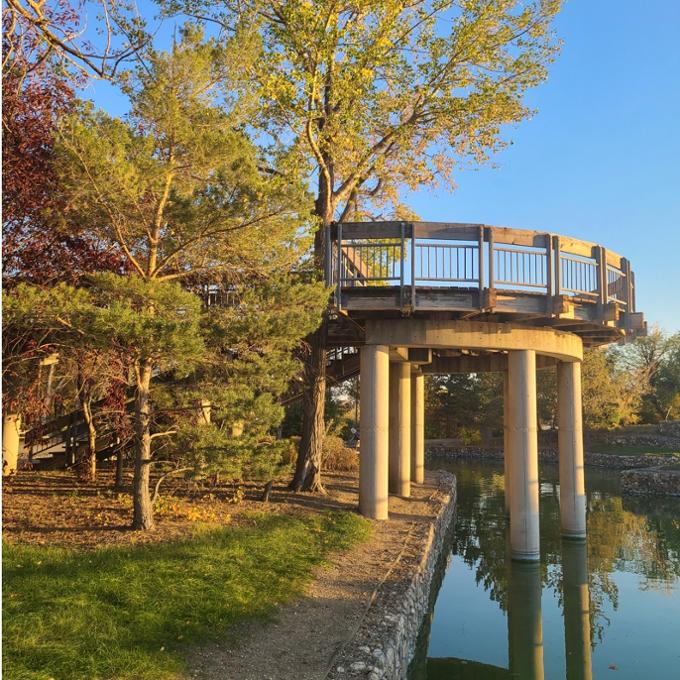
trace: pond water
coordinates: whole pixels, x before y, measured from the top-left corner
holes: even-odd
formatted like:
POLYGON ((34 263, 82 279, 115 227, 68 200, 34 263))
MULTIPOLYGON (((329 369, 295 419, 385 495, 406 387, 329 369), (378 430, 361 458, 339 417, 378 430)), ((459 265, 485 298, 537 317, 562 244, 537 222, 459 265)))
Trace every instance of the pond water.
POLYGON ((621 497, 617 472, 587 469, 588 521, 588 542, 563 541, 559 533, 559 487, 556 467, 542 466, 540 509, 541 535, 541 561, 535 564, 512 562, 509 558, 508 526, 505 518, 502 465, 464 462, 440 466, 453 471, 458 477, 458 501, 456 527, 452 533, 449 557, 431 615, 421 632, 419 651, 411 667, 410 680, 486 680, 506 678, 561 680, 617 679, 680 680, 680 498, 621 497))

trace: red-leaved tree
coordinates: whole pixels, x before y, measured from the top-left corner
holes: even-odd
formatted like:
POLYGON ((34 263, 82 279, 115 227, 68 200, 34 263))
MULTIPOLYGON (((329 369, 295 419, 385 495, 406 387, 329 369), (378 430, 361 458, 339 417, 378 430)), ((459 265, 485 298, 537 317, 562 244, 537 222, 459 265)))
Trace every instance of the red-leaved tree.
MULTIPOLYGON (((25 19, 8 5, 3 7, 2 118, 2 228, 3 244, 2 281, 6 291, 22 281, 47 286, 62 281, 75 285, 84 274, 105 270, 123 272, 126 266, 123 258, 72 222, 65 224, 55 218, 64 212, 64 202, 53 167, 53 133, 60 118, 72 111, 75 100, 75 89, 83 84, 85 76, 79 71, 65 69, 54 47, 47 44, 40 26, 25 19)), ((43 367, 45 360, 58 351, 49 335, 15 333, 12 324, 3 324, 3 405, 6 413, 21 412, 24 427, 30 427, 51 416, 60 394, 51 395, 48 377, 54 372, 54 364, 48 369, 43 367)), ((78 12, 65 0, 61 0, 44 9, 51 26, 72 35, 78 26, 78 12)))
MULTIPOLYGON (((52 166, 53 146, 53 132, 59 118, 71 110, 74 102, 74 89, 83 83, 83 75, 76 72, 70 73, 56 65, 42 44, 43 39, 39 31, 30 25, 17 25, 17 17, 8 12, 3 12, 3 29, 2 128, 3 283, 7 286, 20 281, 45 284, 61 281, 75 282, 85 273, 104 270, 120 271, 124 266, 123 260, 91 236, 78 229, 78 225, 60 226, 50 217, 61 213, 62 201, 52 166)), ((51 12, 50 21, 72 33, 78 23, 77 13, 66 3, 51 12)))

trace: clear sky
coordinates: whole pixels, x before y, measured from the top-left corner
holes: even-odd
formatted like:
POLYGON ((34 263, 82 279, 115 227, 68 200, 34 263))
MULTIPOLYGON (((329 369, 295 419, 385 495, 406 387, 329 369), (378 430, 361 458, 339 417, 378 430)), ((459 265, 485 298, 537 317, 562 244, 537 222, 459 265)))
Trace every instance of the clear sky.
MULTIPOLYGON (((475 222, 549 231, 595 241, 631 259, 636 276, 638 310, 643 311, 650 324, 657 324, 669 331, 680 331, 680 0, 568 0, 556 23, 557 34, 564 43, 561 55, 551 67, 548 81, 529 95, 529 103, 538 114, 506 134, 514 143, 494 158, 494 166, 461 170, 456 174, 457 188, 454 192, 423 190, 407 197, 407 202, 424 220, 475 222)), ((124 103, 102 82, 90 86, 85 94, 115 115, 123 112, 124 103)), ((151 14, 155 12, 148 0, 139 5, 151 14)), ((165 25, 160 35, 167 34, 170 27, 165 25)))

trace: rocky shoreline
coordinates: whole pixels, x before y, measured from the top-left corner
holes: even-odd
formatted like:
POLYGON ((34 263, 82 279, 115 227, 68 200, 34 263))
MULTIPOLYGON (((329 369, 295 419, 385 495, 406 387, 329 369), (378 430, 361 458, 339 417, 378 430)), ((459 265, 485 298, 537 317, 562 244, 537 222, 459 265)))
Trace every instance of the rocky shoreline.
MULTIPOLYGON (((622 455, 585 452, 584 461, 586 465, 621 470, 636 468, 661 467, 667 465, 680 463, 680 456, 672 454, 648 455, 622 455)), ((503 460, 503 449, 496 447, 482 447, 472 446, 452 447, 436 445, 426 447, 426 456, 431 458, 458 459, 462 458, 503 460)), ((558 451, 553 448, 540 448, 539 453, 539 460, 544 462, 553 463, 558 463, 558 451)))
POLYGON ((621 481, 622 491, 627 494, 680 496, 680 469, 676 468, 668 468, 663 467, 638 470, 626 470, 621 473, 621 481))
POLYGON ((456 480, 454 475, 439 470, 438 490, 429 500, 437 506, 433 521, 426 527, 421 524, 416 526, 405 542, 403 551, 392 569, 401 572, 397 578, 390 578, 389 586, 385 580, 376 591, 355 635, 336 658, 326 680, 363 677, 372 680, 406 680, 409 665, 415 654, 418 637, 423 621, 429 610, 432 588, 455 515, 456 495, 456 480))

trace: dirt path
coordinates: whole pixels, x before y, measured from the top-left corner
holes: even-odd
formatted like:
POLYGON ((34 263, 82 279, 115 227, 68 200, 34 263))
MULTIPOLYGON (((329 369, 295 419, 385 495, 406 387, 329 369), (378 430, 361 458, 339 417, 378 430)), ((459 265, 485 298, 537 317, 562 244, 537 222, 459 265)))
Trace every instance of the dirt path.
MULTIPOLYGON (((406 558, 417 556, 422 531, 436 514, 440 505, 434 499, 438 486, 436 473, 431 473, 423 486, 413 486, 413 497, 409 499, 390 498, 390 522, 374 522, 372 537, 369 541, 341 555, 335 556, 330 566, 320 570, 303 597, 280 609, 274 620, 267 622, 253 622, 239 632, 239 643, 232 646, 212 645, 199 649, 191 660, 189 677, 210 680, 322 680, 330 668, 337 653, 354 634, 377 587, 403 577, 400 567, 406 558)), ((308 503, 321 509, 336 508, 355 508, 358 501, 355 479, 336 475, 327 479, 329 498, 308 497, 308 503)), ((299 503, 299 495, 290 501, 299 503)))

